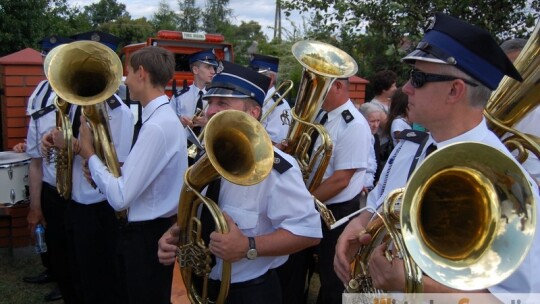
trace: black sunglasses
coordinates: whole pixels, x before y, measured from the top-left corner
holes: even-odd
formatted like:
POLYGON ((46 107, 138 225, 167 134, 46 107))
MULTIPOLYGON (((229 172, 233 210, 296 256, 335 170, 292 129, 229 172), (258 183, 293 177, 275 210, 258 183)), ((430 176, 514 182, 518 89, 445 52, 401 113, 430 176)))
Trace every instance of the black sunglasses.
POLYGON ((465 79, 453 76, 447 75, 433 74, 425 73, 415 69, 410 70, 410 81, 411 85, 415 88, 421 88, 425 84, 431 82, 439 82, 450 81, 460 79, 466 83, 474 87, 478 86, 478 84, 465 79))

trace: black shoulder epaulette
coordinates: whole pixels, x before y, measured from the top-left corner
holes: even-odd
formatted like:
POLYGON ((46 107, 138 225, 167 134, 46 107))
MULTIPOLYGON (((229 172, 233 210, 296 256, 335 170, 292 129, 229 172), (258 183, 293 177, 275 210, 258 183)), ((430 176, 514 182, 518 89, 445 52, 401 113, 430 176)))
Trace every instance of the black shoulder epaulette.
POLYGON ((55 110, 55 105, 53 104, 50 105, 45 107, 32 113, 31 116, 34 120, 36 120, 45 115, 55 110))
POLYGON ((113 110, 122 105, 114 95, 110 97, 106 100, 106 102, 109 106, 111 110, 113 110))
POLYGON ((178 96, 176 97, 180 96, 189 91, 190 87, 191 86, 186 86, 188 87, 183 87, 177 94, 176 96, 178 96))
POLYGON ((410 129, 406 129, 406 130, 401 131, 397 137, 396 138, 414 142, 415 143, 420 144, 429 136, 428 133, 420 131, 410 129))
POLYGON ((345 121, 347 123, 352 122, 350 121, 354 120, 354 116, 351 114, 349 110, 344 110, 341 114, 345 121))
POLYGON ((291 164, 279 154, 275 152, 274 153, 274 160, 273 169, 282 174, 292 167, 292 164, 291 164))
MULTIPOLYGON (((276 93, 272 95, 272 100, 273 98, 274 102, 277 102, 278 100, 281 96, 279 93, 276 93)), ((282 98, 278 105, 281 105, 283 103, 283 99, 282 98)))

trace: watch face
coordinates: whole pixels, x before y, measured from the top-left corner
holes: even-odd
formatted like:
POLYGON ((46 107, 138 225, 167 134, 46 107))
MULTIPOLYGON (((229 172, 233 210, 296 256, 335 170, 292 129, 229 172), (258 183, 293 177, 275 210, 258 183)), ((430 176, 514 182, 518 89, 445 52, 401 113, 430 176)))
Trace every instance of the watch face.
POLYGON ((247 258, 251 260, 256 258, 257 256, 257 251, 254 249, 249 249, 247 253, 247 258))

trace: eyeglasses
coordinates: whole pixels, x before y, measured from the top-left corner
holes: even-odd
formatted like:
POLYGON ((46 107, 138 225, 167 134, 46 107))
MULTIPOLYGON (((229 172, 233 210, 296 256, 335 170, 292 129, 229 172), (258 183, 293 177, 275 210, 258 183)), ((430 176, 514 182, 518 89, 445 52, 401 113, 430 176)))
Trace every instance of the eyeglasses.
POLYGON ((453 76, 447 75, 425 73, 415 69, 410 70, 410 81, 411 85, 415 88, 421 88, 425 84, 431 82, 439 82, 450 81, 460 79, 466 83, 474 87, 478 86, 478 84, 468 80, 461 78, 453 76))

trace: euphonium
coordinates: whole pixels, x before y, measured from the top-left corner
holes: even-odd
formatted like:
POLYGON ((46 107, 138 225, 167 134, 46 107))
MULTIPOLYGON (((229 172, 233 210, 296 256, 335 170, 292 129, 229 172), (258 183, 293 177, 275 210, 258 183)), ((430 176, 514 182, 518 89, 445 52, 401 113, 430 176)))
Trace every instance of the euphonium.
POLYGON ((198 217, 201 207, 207 208, 213 217, 217 232, 226 234, 229 230, 226 220, 216 203, 201 194, 202 189, 212 181, 221 176, 230 182, 240 185, 253 185, 265 179, 272 169, 274 157, 271 141, 260 122, 249 115, 240 111, 228 110, 214 115, 208 122, 204 131, 204 137, 206 152, 199 160, 186 171, 178 209, 178 225, 180 229, 180 237, 178 258, 181 272, 191 303, 209 303, 213 301, 217 303, 223 303, 226 299, 230 282, 231 266, 229 262, 223 262, 220 292, 217 299, 208 299, 207 286, 210 269, 211 254, 201 235, 202 222, 198 217), (202 279, 202 285, 197 287, 191 275, 196 275, 202 279))
POLYGON ((540 21, 536 26, 529 40, 514 63, 515 67, 525 80, 521 83, 507 76, 504 77, 496 91, 494 91, 486 107, 484 114, 490 123, 490 127, 499 137, 503 137, 507 133, 513 134, 503 139, 503 143, 511 150, 517 149, 519 152, 517 159, 522 162, 527 158, 528 154, 527 150, 533 153, 540 159, 540 138, 530 134, 524 134, 514 129, 513 126, 538 105, 538 97, 540 95, 540 21))
POLYGON ((495 285, 507 278, 523 261, 533 241, 536 224, 536 208, 532 187, 520 167, 513 159, 497 149, 481 143, 457 143, 439 150, 430 155, 412 175, 405 188, 391 192, 385 200, 382 214, 378 214, 369 224, 367 230, 373 236, 372 243, 362 248, 356 256, 352 271, 352 279, 346 291, 367 293, 378 292, 371 285, 368 260, 372 251, 377 245, 394 240, 394 249, 403 259, 406 277, 405 292, 422 292, 422 272, 442 284, 459 290, 476 290, 495 285))
MULTIPOLYGON (((103 102, 108 98, 118 89, 122 75, 122 64, 116 53, 106 46, 100 43, 92 41, 78 41, 56 47, 47 55, 44 65, 46 76, 52 88, 62 101, 84 107, 82 111, 91 125, 94 133, 94 144, 96 155, 105 162, 111 173, 115 176, 120 176, 120 167, 109 130, 107 107, 103 102)), ((57 189, 71 189, 71 185, 67 186, 67 175, 71 176, 73 155, 71 151, 71 144, 67 144, 71 137, 69 119, 63 118, 66 122, 62 127, 66 141, 67 151, 68 166, 57 167, 57 189)))
MULTIPOLYGON (((333 148, 331 139, 326 130, 321 124, 314 123, 329 90, 336 79, 349 77, 355 74, 358 68, 355 60, 343 51, 331 45, 322 42, 305 40, 297 42, 292 46, 292 53, 303 67, 303 74, 299 86, 298 95, 294 106, 291 110, 292 119, 287 138, 287 147, 283 150, 294 157, 298 163, 309 191, 313 192, 320 184, 330 160, 333 148), (318 132, 321 144, 315 151, 308 151, 311 144, 311 136, 312 132, 318 132), (313 171, 313 179, 308 180, 313 171)), ((335 222, 335 218, 322 202, 315 198, 314 202, 328 228, 335 222)))

